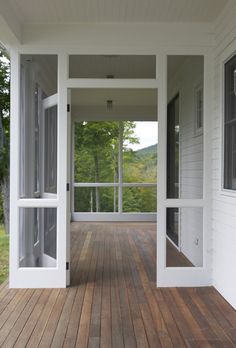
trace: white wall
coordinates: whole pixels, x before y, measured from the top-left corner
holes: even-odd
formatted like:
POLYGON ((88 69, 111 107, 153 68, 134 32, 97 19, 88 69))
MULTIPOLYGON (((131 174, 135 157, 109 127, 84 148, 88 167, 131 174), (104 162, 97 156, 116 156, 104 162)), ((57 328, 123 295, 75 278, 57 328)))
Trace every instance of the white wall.
POLYGON ((222 147, 221 138, 223 114, 222 109, 223 80, 222 75, 223 60, 224 60, 236 51, 236 2, 231 0, 223 13, 218 19, 216 23, 216 47, 214 51, 214 93, 213 118, 212 123, 213 127, 212 142, 212 205, 213 253, 213 284, 226 299, 236 308, 236 273, 235 269, 236 263, 236 191, 231 196, 225 195, 221 190, 221 151, 222 147))
MULTIPOLYGON (((191 56, 183 59, 178 66, 175 71, 168 79, 168 101, 179 93, 179 120, 180 130, 179 137, 180 164, 179 162, 180 169, 179 173, 180 189, 179 194, 181 199, 201 199, 203 196, 203 135, 196 134, 195 125, 195 117, 196 113, 195 102, 195 92, 197 87, 203 84, 203 57, 195 57, 191 56)), ((184 255, 196 266, 202 266, 203 262, 203 212, 202 208, 182 208, 180 214, 180 248, 184 255)))

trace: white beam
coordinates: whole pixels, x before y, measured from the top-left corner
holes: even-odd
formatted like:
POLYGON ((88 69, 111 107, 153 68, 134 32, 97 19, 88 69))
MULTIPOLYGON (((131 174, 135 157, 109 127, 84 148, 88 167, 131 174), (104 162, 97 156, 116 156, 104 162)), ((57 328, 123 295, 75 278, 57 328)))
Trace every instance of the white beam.
POLYGON ((158 88, 158 80, 156 79, 111 79, 103 78, 99 79, 85 78, 69 78, 67 81, 67 87, 70 88, 93 88, 91 89, 98 88, 125 88, 129 89, 129 88, 133 89, 152 88, 158 88))
POLYGON ((8 48, 13 45, 20 44, 21 42, 21 33, 22 35, 21 21, 19 17, 18 17, 8 1, 4 0, 0 0, 0 41, 8 48))
POLYGON ((72 221, 100 222, 152 222, 156 222, 157 220, 157 214, 155 213, 100 213, 85 213, 87 212, 82 213, 74 212, 72 215, 72 221))

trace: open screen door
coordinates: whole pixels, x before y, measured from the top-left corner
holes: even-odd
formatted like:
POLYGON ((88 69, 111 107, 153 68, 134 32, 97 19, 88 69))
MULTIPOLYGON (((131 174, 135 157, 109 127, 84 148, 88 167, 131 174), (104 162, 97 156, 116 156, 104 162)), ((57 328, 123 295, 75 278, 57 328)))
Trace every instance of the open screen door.
MULTIPOLYGON (((58 138, 57 133, 57 125, 58 121, 57 112, 57 93, 51 96, 43 99, 42 122, 42 130, 41 153, 42 159, 41 163, 42 193, 42 198, 57 199, 57 142, 58 138)), ((55 208, 49 208, 41 210, 40 219, 40 225, 42 240, 42 264, 46 267, 56 267, 57 245, 57 216, 55 208)))
MULTIPOLYGON (((58 133, 62 132, 62 126, 59 125, 58 108, 58 96, 55 94, 46 98, 38 97, 39 101, 35 119, 34 127, 31 127, 32 137, 32 143, 26 143, 25 150, 33 148, 32 157, 29 161, 32 169, 25 183, 26 188, 32 177, 35 177, 34 191, 32 198, 21 199, 19 205, 19 266, 11 275, 11 287, 44 288, 66 287, 66 213, 63 215, 64 210, 63 205, 64 200, 62 190, 65 186, 59 186, 58 179, 58 168, 59 148, 64 147, 59 143, 67 138, 67 134, 59 138, 58 133), (32 162, 37 164, 34 169, 32 162)), ((24 161, 29 160, 26 156, 24 161)), ((60 159, 64 156, 62 153, 60 159)), ((40 88, 38 92, 40 95, 40 88)))

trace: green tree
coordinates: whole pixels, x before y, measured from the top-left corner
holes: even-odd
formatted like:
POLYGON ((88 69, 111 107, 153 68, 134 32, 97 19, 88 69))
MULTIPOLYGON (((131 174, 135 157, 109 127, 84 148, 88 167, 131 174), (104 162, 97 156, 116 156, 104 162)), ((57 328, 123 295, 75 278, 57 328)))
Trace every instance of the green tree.
MULTIPOLYGON (((74 156, 75 162, 75 182, 118 182, 118 163, 119 141, 119 134, 122 130, 124 140, 130 143, 137 143, 138 140, 134 132, 135 126, 135 122, 123 122, 123 129, 120 128, 120 122, 111 122, 102 121, 98 122, 77 122, 75 128, 75 152, 74 156)), ((117 211, 117 196, 118 194, 116 186, 113 190, 113 198, 108 192, 112 190, 95 187, 95 198, 94 195, 94 190, 90 189, 82 190, 80 187, 80 192, 83 193, 83 203, 81 202, 79 209, 83 209, 90 204, 90 211, 94 211, 94 206, 96 212, 103 211, 117 211)), ((76 198, 74 202, 78 202, 76 198)))
POLYGON ((9 173, 10 133, 10 128, 9 130, 10 122, 10 61, 9 57, 7 53, 4 49, 0 49, 0 185, 2 198, 0 204, 1 204, 0 208, 4 213, 0 212, 0 217, 3 217, 3 221, 5 225, 5 230, 8 234, 9 230, 9 173))
MULTIPOLYGON (((101 167, 101 162, 107 161, 111 163, 107 163, 106 170, 108 166, 113 169, 109 172, 113 172, 115 177, 117 171, 117 167, 115 159, 118 150, 118 146, 119 124, 116 122, 81 122, 76 124, 75 133, 75 141, 78 152, 79 159, 78 168, 82 167, 81 163, 90 162, 90 169, 83 173, 84 179, 100 183, 104 179, 102 173, 104 167, 104 163, 101 167), (91 176, 95 178, 92 180, 91 176), (90 175, 89 179, 88 175, 90 175)), ((95 200, 96 212, 100 212, 100 191, 99 187, 95 187, 95 200)), ((83 169, 87 169, 83 164, 83 169)))

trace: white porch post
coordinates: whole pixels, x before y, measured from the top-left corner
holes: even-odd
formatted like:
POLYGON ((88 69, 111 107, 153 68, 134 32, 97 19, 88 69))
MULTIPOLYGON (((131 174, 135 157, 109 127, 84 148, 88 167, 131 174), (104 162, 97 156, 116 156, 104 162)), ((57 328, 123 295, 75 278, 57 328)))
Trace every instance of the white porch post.
POLYGON ((18 208, 17 201, 19 197, 19 144, 20 146, 19 138, 19 134, 20 124, 19 120, 20 106, 20 96, 19 98, 20 90, 20 58, 19 53, 14 50, 10 51, 11 61, 11 85, 10 128, 10 135, 11 133, 10 142, 10 256, 9 260, 10 264, 10 272, 9 283, 10 287, 16 286, 15 282, 16 278, 16 273, 19 266, 19 247, 18 249, 19 241, 19 212, 18 208))
POLYGON ((167 122, 167 55, 164 53, 160 53, 157 58, 157 71, 159 84, 158 93, 158 171, 157 194, 158 199, 157 208, 158 217, 157 220, 157 285, 162 287, 163 281, 163 273, 165 268, 166 260, 166 211, 164 202, 166 197, 166 144, 167 122))
POLYGON ((67 138, 68 135, 67 130, 68 125, 67 110, 67 90, 66 86, 67 72, 67 56, 64 52, 58 54, 58 169, 57 173, 58 185, 58 195, 59 203, 57 211, 58 231, 58 238, 57 242, 58 250, 58 255, 63 255, 63 257, 58 258, 58 267, 64 269, 64 273, 63 280, 64 286, 66 286, 66 254, 64 248, 66 248, 67 240, 67 196, 66 186, 67 182, 67 138))
POLYGON ((72 190, 71 173, 72 160, 71 159, 71 141, 72 143, 71 131, 71 90, 67 90, 67 104, 69 104, 69 111, 67 108, 67 115, 66 113, 67 123, 67 181, 66 185, 70 185, 69 186, 66 193, 67 197, 67 239, 66 260, 67 264, 66 271, 66 285, 69 286, 70 284, 70 232, 71 210, 71 194, 72 190))

